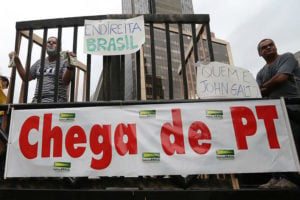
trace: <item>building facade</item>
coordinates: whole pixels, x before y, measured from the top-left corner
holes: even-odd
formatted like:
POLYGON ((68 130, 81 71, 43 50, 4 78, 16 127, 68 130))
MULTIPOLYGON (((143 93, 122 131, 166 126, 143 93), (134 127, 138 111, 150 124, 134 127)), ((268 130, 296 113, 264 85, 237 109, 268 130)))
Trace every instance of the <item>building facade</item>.
POLYGON ((122 0, 122 13, 125 14, 193 14, 193 7, 192 0, 155 0, 157 1, 149 0, 122 0))
MULTIPOLYGON (((158 99, 183 99, 183 94, 182 73, 180 73, 181 62, 180 51, 180 44, 177 25, 170 25, 170 40, 172 63, 173 89, 173 97, 170 98, 169 91, 168 68, 166 46, 166 37, 164 25, 158 24, 154 26, 155 61, 156 67, 156 75, 155 79, 156 83, 156 97, 153 96, 152 80, 153 82, 151 55, 151 45, 149 27, 145 23, 146 41, 142 48, 141 53, 142 60, 141 81, 144 86, 141 90, 141 95, 143 100, 158 99)), ((122 14, 193 14, 193 7, 192 0, 161 0, 157 1, 151 0, 122 0, 122 14)), ((187 25, 183 25, 183 35, 186 64, 186 74, 188 86, 188 98, 197 98, 196 93, 196 75, 195 60, 192 51, 191 26, 186 24, 187 25)), ((136 55, 125 55, 125 100, 135 99, 137 98, 136 83, 136 55)), ((228 42, 212 37, 214 57, 216 61, 232 64, 230 47, 228 42)), ((209 60, 209 56, 207 44, 205 37, 199 36, 197 48, 200 61, 205 61, 209 60)))

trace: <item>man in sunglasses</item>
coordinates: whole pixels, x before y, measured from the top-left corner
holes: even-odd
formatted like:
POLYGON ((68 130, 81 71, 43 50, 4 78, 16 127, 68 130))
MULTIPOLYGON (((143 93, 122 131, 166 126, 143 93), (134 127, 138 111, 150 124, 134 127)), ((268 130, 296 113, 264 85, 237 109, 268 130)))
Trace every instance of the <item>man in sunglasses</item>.
MULTIPOLYGON (((256 79, 261 91, 262 96, 266 98, 278 98, 282 97, 289 98, 300 98, 300 69, 299 64, 296 59, 292 53, 285 53, 281 55, 278 54, 276 46, 272 39, 262 39, 258 44, 257 48, 259 56, 263 57, 266 63, 263 67, 258 73, 256 79)), ((292 129, 297 150, 299 157, 300 139, 300 105, 295 104, 293 105, 287 105, 287 109, 292 129)), ((297 188, 297 185, 286 179, 288 177, 281 173, 276 173, 272 175, 271 179, 268 183, 258 186, 261 188, 297 188)))
MULTIPOLYGON (((41 70, 42 66, 41 58, 37 61, 30 67, 28 79, 30 81, 34 79, 37 79, 36 87, 32 103, 37 103, 38 99, 38 95, 40 80, 43 80, 42 85, 41 99, 41 103, 51 103, 56 101, 60 103, 61 102, 67 102, 67 89, 72 77, 72 74, 75 69, 75 67, 72 61, 77 56, 72 52, 67 52, 65 56, 62 56, 58 48, 58 41, 56 37, 49 37, 46 46, 46 50, 48 55, 44 61, 44 65, 43 74, 41 70), (57 99, 54 99, 55 89, 55 82, 58 77, 58 94, 57 99), (56 70, 57 56, 61 56, 60 64, 58 68, 58 73, 56 70)), ((16 67, 19 74, 23 81, 25 81, 26 72, 24 68, 21 63, 20 59, 14 51, 9 54, 10 59, 14 61, 13 62, 12 67, 16 67)))
POLYGON ((298 86, 300 79, 300 70, 299 65, 296 59, 293 54, 287 53, 280 55, 277 53, 277 49, 273 40, 269 39, 265 39, 260 41, 258 45, 258 50, 259 56, 263 57, 266 62, 265 66, 258 72, 256 79, 261 90, 263 96, 271 98, 278 98, 282 96, 285 97, 300 97, 300 92, 298 86))

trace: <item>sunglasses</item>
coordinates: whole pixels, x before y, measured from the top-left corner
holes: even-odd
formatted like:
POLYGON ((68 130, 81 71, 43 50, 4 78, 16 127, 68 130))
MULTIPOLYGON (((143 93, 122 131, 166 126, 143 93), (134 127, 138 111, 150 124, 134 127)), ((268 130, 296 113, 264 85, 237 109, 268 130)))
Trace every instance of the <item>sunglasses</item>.
POLYGON ((270 43, 260 47, 261 50, 264 50, 268 48, 269 47, 273 47, 274 45, 274 43, 272 42, 270 43))

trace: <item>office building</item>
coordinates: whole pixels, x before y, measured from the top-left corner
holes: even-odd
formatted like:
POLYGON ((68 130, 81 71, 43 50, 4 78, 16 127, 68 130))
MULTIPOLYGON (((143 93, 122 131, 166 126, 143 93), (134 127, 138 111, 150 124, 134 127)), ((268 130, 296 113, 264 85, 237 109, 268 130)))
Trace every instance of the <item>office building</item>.
MULTIPOLYGON (((151 13, 162 14, 194 14, 193 9, 192 0, 161 0, 157 1, 141 0, 122 0, 122 10, 123 14, 147 14, 151 13)), ((157 94, 156 99, 170 99, 169 95, 167 61, 165 35, 164 29, 156 28, 154 32, 155 39, 154 40, 155 45, 156 65, 157 94)), ((183 93, 182 78, 179 69, 181 65, 179 45, 178 29, 174 25, 170 27, 171 33, 171 40, 173 75, 173 87, 174 99, 183 99, 183 93)), ((192 41, 191 40, 191 29, 189 25, 184 25, 183 28, 184 38, 185 54, 190 56, 190 58, 186 58, 188 61, 186 67, 188 86, 189 94, 189 98, 196 98, 195 93, 196 91, 195 86, 196 74, 193 54, 187 53, 193 49, 189 47, 192 41)), ((152 99, 152 88, 151 79, 152 81, 150 50, 150 41, 149 32, 146 25, 146 41, 143 48, 144 62, 145 84, 146 89, 144 99, 152 99)), ((230 47, 228 42, 216 38, 212 35, 213 48, 215 60, 226 63, 232 63, 230 47)), ((134 65, 134 55, 125 56, 126 64, 126 76, 130 77, 126 82, 126 86, 125 93, 127 97, 126 99, 135 99, 136 95, 134 88, 136 87, 134 77, 136 71, 134 65)), ((205 38, 201 38, 198 43, 198 53, 200 60, 207 60, 209 57, 205 38)))
MULTIPOLYGON (((145 25, 146 41, 141 50, 141 99, 147 100, 154 99, 184 99, 184 93, 182 79, 182 75, 180 72, 181 65, 180 46, 178 31, 178 26, 175 24, 170 25, 170 39, 172 63, 173 89, 173 97, 170 97, 169 92, 168 68, 166 46, 166 35, 164 25, 160 24, 154 24, 154 31, 155 57, 156 71, 156 75, 155 79, 156 83, 156 97, 153 99, 152 76, 151 47, 149 26, 145 25)), ((193 9, 192 0, 122 0, 122 14, 193 14, 193 9)), ((186 74, 188 86, 188 98, 191 99, 197 98, 196 93, 196 71, 192 45, 191 28, 190 24, 183 24, 183 35, 186 64, 186 74)), ((123 68, 124 67, 125 78, 124 83, 125 87, 124 96, 124 100, 132 100, 137 99, 137 85, 136 54, 132 54, 130 55, 125 55, 123 68)), ((215 60, 226 63, 232 64, 231 53, 229 43, 223 40, 215 38, 213 33, 212 35, 212 43, 215 60)), ((201 61, 209 61, 209 56, 207 44, 205 36, 198 36, 198 56, 201 61)))

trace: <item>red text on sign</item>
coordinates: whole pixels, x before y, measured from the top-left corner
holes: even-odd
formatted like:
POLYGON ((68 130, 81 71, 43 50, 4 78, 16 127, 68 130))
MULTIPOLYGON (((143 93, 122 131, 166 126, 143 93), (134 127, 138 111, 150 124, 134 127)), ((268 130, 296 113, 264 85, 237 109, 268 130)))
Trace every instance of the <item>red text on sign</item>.
MULTIPOLYGON (((169 123, 164 124, 161 129, 161 141, 163 149, 167 155, 173 155, 174 153, 181 154, 185 154, 184 139, 182 122, 180 109, 172 109, 172 114, 173 124, 169 123), (174 138, 174 142, 171 141, 171 136, 175 137, 174 138)), ((201 154, 206 154, 209 150, 212 144, 203 142, 202 144, 199 144, 199 140, 211 140, 211 134, 208 128, 203 122, 199 121, 194 121, 190 126, 188 132, 188 137, 189 143, 194 152, 201 154)))
MULTIPOLYGON (((63 146, 63 133, 61 127, 58 126, 52 127, 52 114, 45 114, 43 119, 42 138, 42 142, 36 141, 33 145, 29 141, 29 136, 34 129, 39 132, 40 126, 39 128, 40 116, 32 116, 27 119, 26 120, 21 128, 19 139, 20 150, 25 157, 29 159, 33 159, 37 157, 38 153, 38 145, 41 145, 41 157, 46 158, 50 157, 51 141, 53 142, 53 157, 62 157, 62 151, 64 146, 68 155, 74 158, 80 157, 86 152, 87 136, 84 130, 81 126, 75 125, 69 128, 65 136, 63 146)), ((96 124, 91 128, 89 142, 90 148, 93 154, 98 155, 102 153, 102 158, 98 159, 92 157, 91 162, 91 168, 96 169, 103 169, 109 166, 112 158, 111 125, 102 125, 96 124), (102 142, 99 142, 99 138, 101 138, 102 142)), ((116 151, 119 155, 124 156, 127 152, 130 154, 137 154, 136 124, 127 124, 119 123, 115 129, 114 140, 116 151), (124 136, 127 135, 127 142, 124 142, 124 136)))
MULTIPOLYGON (((236 137, 237 145, 238 149, 248 149, 247 140, 246 136, 252 136, 256 134, 257 130, 257 124, 255 116, 251 109, 247 107, 230 107, 233 124, 234 130, 236 137)), ((280 147, 277 136, 274 120, 279 118, 276 109, 275 105, 265 105, 263 106, 255 106, 257 118, 264 121, 264 125, 265 125, 268 142, 271 149, 279 149, 280 147)))

